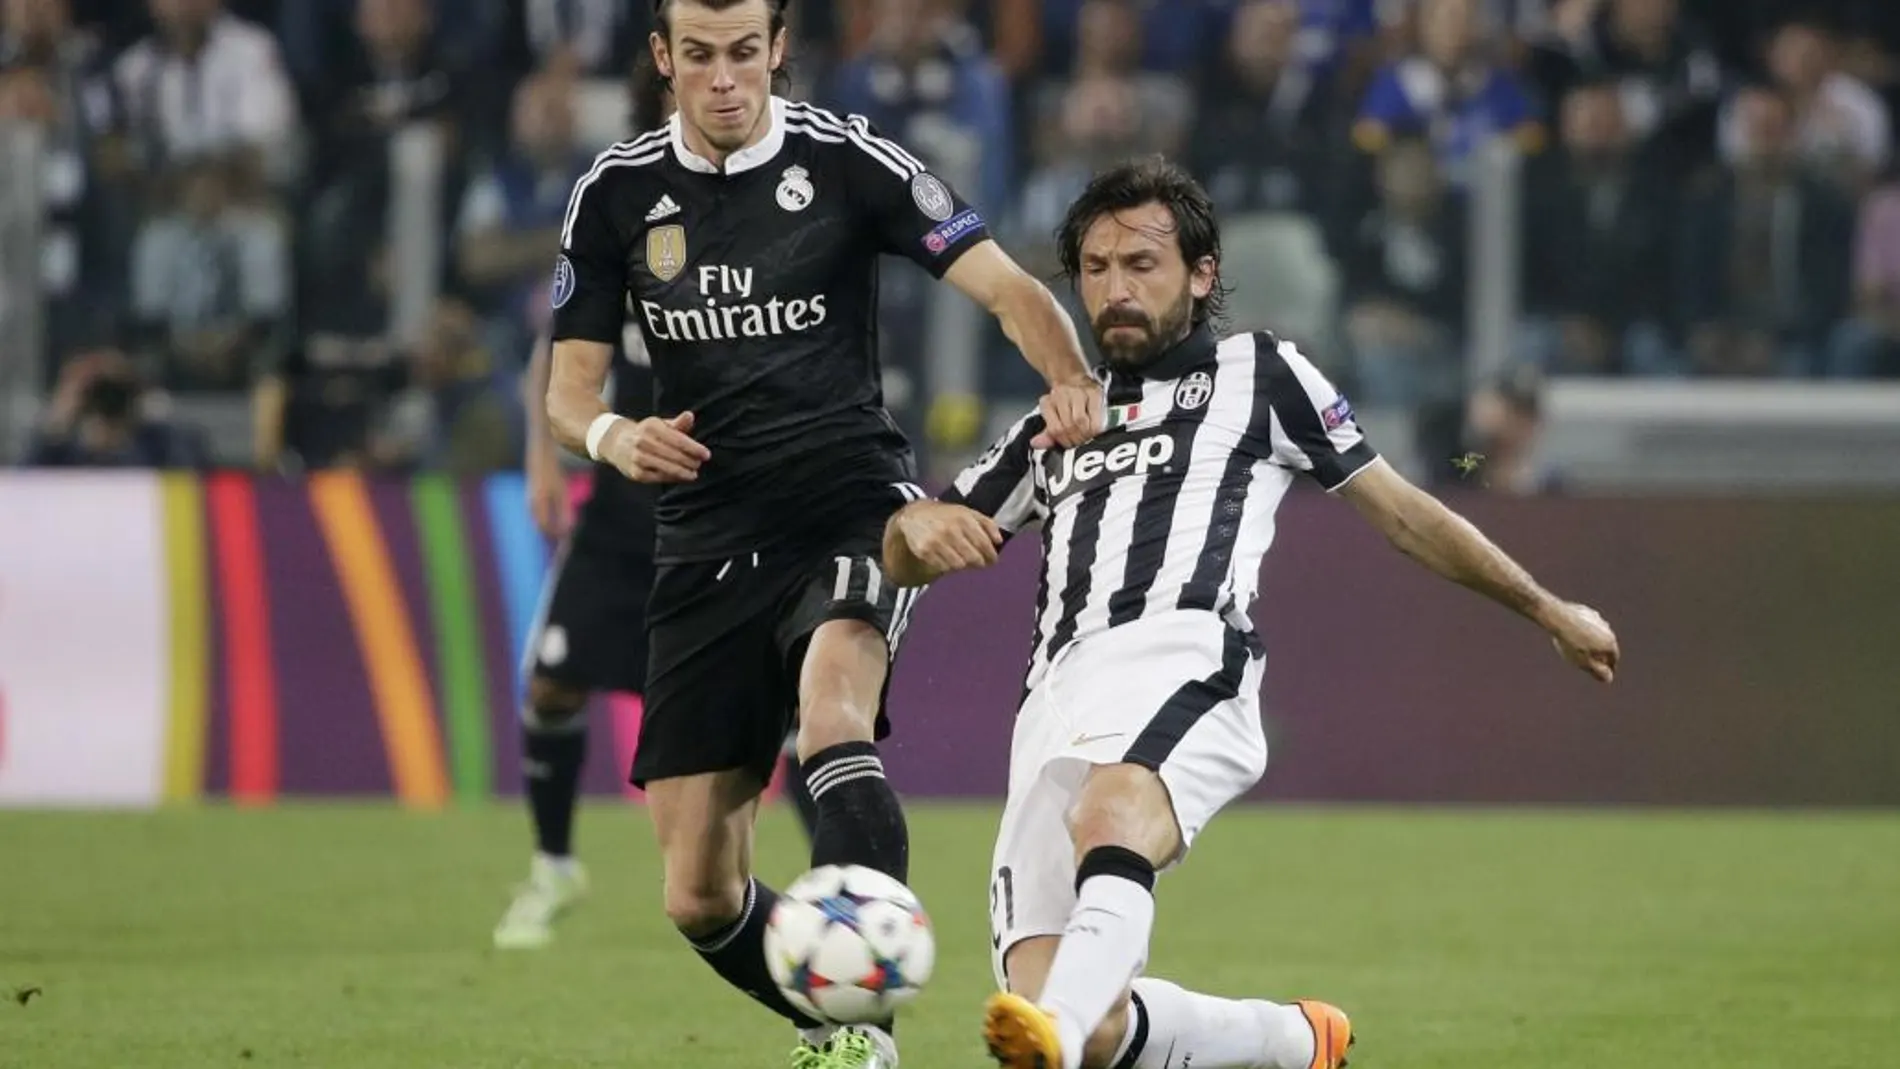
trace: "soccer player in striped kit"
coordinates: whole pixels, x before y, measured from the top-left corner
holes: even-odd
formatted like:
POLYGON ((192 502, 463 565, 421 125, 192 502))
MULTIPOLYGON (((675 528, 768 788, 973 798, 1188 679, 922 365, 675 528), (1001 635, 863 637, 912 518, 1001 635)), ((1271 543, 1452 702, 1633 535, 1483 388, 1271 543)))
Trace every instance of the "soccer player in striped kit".
POLYGON ((1109 431, 1077 448, 1046 448, 1039 414, 1026 415, 937 500, 909 504, 886 525, 885 574, 903 584, 925 584, 951 571, 988 566, 1011 533, 1039 524, 1045 553, 1033 648, 1012 743, 1010 785, 993 858, 992 945, 1000 992, 986 1006, 985 1040, 1004 1069, 1339 1069, 1354 1038, 1347 1014, 1325 1002, 1218 999, 1142 974, 1151 938, 1156 874, 1181 860, 1208 819, 1259 781, 1268 755, 1258 707, 1265 654, 1249 615, 1278 504, 1299 474, 1347 500, 1399 548, 1437 573, 1486 595, 1543 626, 1567 660, 1607 683, 1618 661, 1617 639, 1597 612, 1551 595, 1476 529, 1385 465, 1362 436, 1346 398, 1291 344, 1262 331, 1218 336, 1220 240, 1212 203, 1193 177, 1156 157, 1101 173, 1071 208, 1057 240, 1103 356, 1109 431))

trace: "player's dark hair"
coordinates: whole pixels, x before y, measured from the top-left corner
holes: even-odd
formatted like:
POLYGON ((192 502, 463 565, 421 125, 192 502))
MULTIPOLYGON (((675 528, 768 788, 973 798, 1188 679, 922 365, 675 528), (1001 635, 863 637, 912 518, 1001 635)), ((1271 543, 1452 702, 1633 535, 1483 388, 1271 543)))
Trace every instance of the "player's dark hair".
POLYGON ((629 82, 629 124, 632 135, 637 136, 657 129, 663 124, 666 112, 666 104, 671 88, 666 78, 662 76, 649 50, 642 50, 634 60, 629 82))
POLYGON ((1128 161, 1097 174, 1069 209, 1055 236, 1062 273, 1073 284, 1080 274, 1081 245, 1091 225, 1104 216, 1154 203, 1167 207, 1175 222, 1178 247, 1191 273, 1204 258, 1212 258, 1215 265, 1215 284, 1207 297, 1195 300, 1191 319, 1195 326, 1223 319, 1227 288, 1219 274, 1221 243, 1219 226, 1211 196, 1187 170, 1157 154, 1128 161))
MULTIPOLYGON (((671 9, 682 1, 717 11, 737 6, 748 0, 654 0, 654 24, 658 33, 671 44, 671 9)), ((786 26, 785 12, 790 0, 765 0, 770 13, 769 36, 775 41, 786 26)), ((791 83, 789 69, 790 61, 789 56, 772 72, 771 87, 773 92, 782 95, 789 92, 791 83)), ((665 86, 669 81, 655 70, 655 77, 665 86)))

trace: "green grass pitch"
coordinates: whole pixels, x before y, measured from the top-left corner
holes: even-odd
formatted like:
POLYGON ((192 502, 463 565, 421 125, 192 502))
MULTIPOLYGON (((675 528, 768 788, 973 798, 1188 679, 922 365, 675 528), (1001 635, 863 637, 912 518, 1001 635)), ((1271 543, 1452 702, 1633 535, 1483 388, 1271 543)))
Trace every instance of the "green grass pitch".
MULTIPOLYGON (((1181 871, 1164 876, 1152 972, 1204 990, 1285 998, 1312 994, 1346 1006, 1361 1031, 1354 1069, 1651 1069, 1867 1069, 1900 1064, 1900 815, 1244 809, 1221 816, 1181 871)), ((547 952, 506 955, 488 949, 488 931, 525 864, 525 817, 513 807, 425 816, 365 805, 135 814, 0 814, 0 996, 0 1068, 13 1069, 190 1069, 293 1066, 332 1069, 538 1069, 784 1066, 790 1031, 721 986, 664 925, 658 874, 643 812, 600 804, 583 814, 579 843, 595 877, 595 895, 547 952)), ((913 810, 914 883, 934 916, 941 951, 937 979, 901 1024, 906 1069, 982 1069, 975 1014, 988 987, 986 873, 993 809, 920 805, 913 810)), ((801 842, 786 812, 771 812, 762 827, 759 871, 781 884, 800 871, 801 842)))

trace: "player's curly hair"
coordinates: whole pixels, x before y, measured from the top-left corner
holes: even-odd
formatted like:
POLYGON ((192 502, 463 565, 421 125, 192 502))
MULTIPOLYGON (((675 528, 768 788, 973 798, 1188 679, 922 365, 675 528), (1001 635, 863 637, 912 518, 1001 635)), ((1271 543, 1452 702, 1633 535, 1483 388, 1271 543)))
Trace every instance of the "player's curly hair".
MULTIPOLYGON (((682 0, 653 0, 653 17, 656 30, 664 38, 671 42, 671 8, 682 0)), ((775 39, 786 26, 786 10, 791 0, 765 0, 770 13, 770 35, 775 39)), ((791 62, 789 57, 772 74, 772 91, 782 95, 789 92, 791 81, 789 68, 791 62)), ((717 11, 736 6, 747 0, 683 0, 717 11)), ((663 90, 670 89, 670 82, 655 70, 648 76, 658 81, 663 90)), ((636 82, 636 94, 640 90, 636 82)), ((636 106, 640 98, 636 95, 636 106)))
POLYGON ((1156 202, 1167 207, 1175 220, 1177 241, 1185 263, 1190 267, 1211 256, 1215 266, 1215 284, 1207 297, 1195 300, 1191 321, 1197 326, 1210 321, 1222 321, 1228 289, 1220 275, 1221 241, 1220 230, 1211 196, 1186 169, 1158 154, 1130 160, 1096 174, 1081 195, 1072 203, 1055 235, 1062 274, 1073 284, 1080 274, 1081 245, 1091 225, 1104 216, 1156 202))

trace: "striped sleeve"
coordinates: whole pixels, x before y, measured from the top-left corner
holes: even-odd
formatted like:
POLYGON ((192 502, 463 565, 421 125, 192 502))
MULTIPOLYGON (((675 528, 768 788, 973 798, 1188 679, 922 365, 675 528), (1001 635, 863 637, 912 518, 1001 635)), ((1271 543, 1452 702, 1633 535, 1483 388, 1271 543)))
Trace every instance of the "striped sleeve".
POLYGON ((854 202, 863 205, 885 251, 910 259, 940 279, 958 258, 990 236, 982 215, 905 147, 882 135, 861 115, 840 117, 824 109, 796 103, 789 106, 787 116, 819 140, 835 142, 843 154, 847 186, 854 202))
POLYGON ((1260 456, 1279 466, 1306 473, 1328 491, 1337 490, 1379 457, 1360 429, 1348 399, 1290 342, 1281 341, 1270 334, 1257 334, 1255 354, 1255 418, 1249 437, 1260 456))
POLYGON ((961 472, 953 484, 939 496, 942 501, 972 508, 993 518, 1007 535, 1039 523, 1046 515, 1046 508, 1036 486, 1032 440, 1043 430, 1044 422, 1038 413, 1032 412, 1017 421, 975 462, 961 472))
POLYGON ((651 136, 613 147, 600 154, 575 185, 562 223, 561 248, 556 260, 550 293, 554 340, 574 339, 612 344, 621 340, 625 313, 628 248, 634 236, 623 232, 608 201, 628 169, 655 162, 665 145, 651 136))

